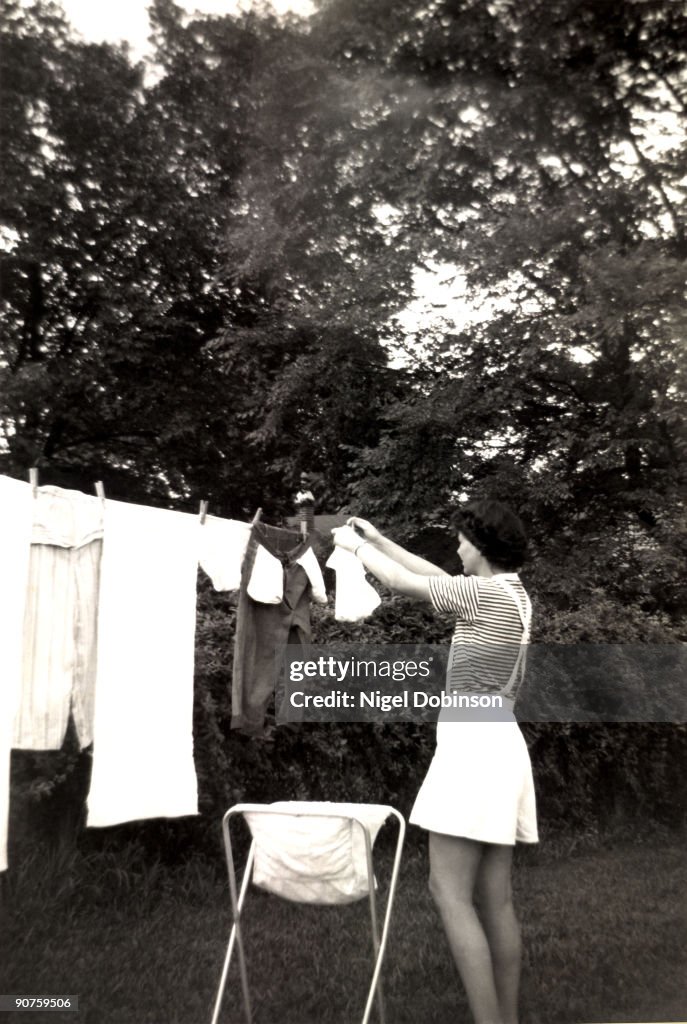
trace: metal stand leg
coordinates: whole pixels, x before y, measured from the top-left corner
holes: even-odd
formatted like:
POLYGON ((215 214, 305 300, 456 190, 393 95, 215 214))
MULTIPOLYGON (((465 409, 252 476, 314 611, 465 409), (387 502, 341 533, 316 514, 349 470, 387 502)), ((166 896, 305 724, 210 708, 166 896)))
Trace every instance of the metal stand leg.
POLYGON ((255 843, 252 841, 242 880, 240 892, 237 897, 236 879, 229 833, 229 812, 223 820, 223 828, 233 919, 233 923, 227 947, 219 986, 212 1017, 211 1024, 218 1024, 221 1005, 225 991, 229 968, 235 943, 238 949, 239 966, 245 1013, 247 1024, 252 1024, 252 1012, 243 939, 240 926, 240 916, 244 904, 252 870, 255 853, 255 843))
MULTIPOLYGON (((367 829, 363 828, 367 863, 369 891, 370 914, 373 946, 376 964, 379 957, 380 944, 376 904, 375 881, 370 839, 367 829)), ((385 1024, 386 1018, 384 999, 381 978, 380 976, 375 987, 380 1024, 385 1024)))
POLYGON ((384 1024, 385 1018, 385 1011, 380 979, 382 964, 387 942, 391 913, 400 864, 405 828, 405 822, 401 814, 391 807, 390 812, 396 817, 399 829, 398 833, 396 850, 387 897, 381 941, 377 937, 376 908, 374 894, 374 878, 372 872, 372 854, 368 834, 365 828, 366 848, 368 860, 368 871, 370 875, 370 900, 372 923, 373 939, 376 951, 376 961, 363 1017, 362 1024, 369 1024, 370 1016, 375 995, 377 993, 380 1021, 384 1024))

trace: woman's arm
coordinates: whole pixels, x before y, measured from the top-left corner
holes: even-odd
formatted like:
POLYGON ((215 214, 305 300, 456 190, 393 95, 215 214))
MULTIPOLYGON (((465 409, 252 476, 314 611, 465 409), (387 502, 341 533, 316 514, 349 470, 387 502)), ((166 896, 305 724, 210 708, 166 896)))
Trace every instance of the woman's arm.
POLYGON ((416 599, 431 601, 428 576, 414 572, 391 557, 370 541, 363 538, 350 525, 331 530, 336 545, 355 554, 363 564, 365 568, 387 587, 394 591, 416 599))
MULTIPOLYGON (((352 517, 346 522, 349 526, 354 527, 370 545, 396 563, 416 575, 423 576, 430 576, 447 575, 446 571, 427 560, 413 554, 383 535, 370 522, 358 517, 352 517)), ((375 576, 374 570, 370 568, 375 576)))

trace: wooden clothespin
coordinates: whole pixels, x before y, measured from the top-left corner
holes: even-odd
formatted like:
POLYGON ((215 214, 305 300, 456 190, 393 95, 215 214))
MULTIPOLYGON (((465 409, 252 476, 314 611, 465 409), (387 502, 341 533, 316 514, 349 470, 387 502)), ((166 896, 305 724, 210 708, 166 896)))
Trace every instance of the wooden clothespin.
POLYGON ((105 501, 105 494, 103 482, 98 480, 95 484, 95 488, 96 496, 102 500, 100 501, 105 501))
POLYGON ((201 500, 200 502, 199 517, 200 523, 202 526, 205 522, 208 510, 209 503, 205 500, 201 500))
POLYGON ((39 475, 38 477, 38 468, 34 467, 29 469, 29 481, 32 488, 33 496, 35 499, 37 496, 39 475))
POLYGON ((258 508, 253 518, 251 525, 255 525, 256 524, 260 521, 262 513, 262 508, 258 508))

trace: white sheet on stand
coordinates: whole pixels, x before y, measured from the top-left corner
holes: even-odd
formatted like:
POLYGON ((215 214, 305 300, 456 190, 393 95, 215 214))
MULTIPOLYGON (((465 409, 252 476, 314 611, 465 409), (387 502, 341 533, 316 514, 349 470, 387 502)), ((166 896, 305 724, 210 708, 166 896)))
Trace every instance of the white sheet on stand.
POLYGON ((200 523, 195 515, 106 500, 101 572, 97 678, 95 707, 93 771, 88 803, 88 826, 107 826, 134 819, 197 814, 197 783, 193 758, 192 714, 196 585, 200 523))
POLYGON ((8 829, 10 750, 12 742, 14 720, 20 693, 23 641, 23 627, 32 521, 32 490, 29 484, 0 475, 0 503, 3 519, 0 535, 0 809, 0 872, 7 869, 7 833, 8 829))
POLYGON ((258 886, 290 900, 309 903, 349 903, 361 898, 370 891, 365 841, 359 821, 367 831, 372 848, 379 830, 389 814, 389 808, 382 805, 327 802, 281 801, 269 805, 275 812, 246 812, 245 816, 255 842, 253 882, 258 886))

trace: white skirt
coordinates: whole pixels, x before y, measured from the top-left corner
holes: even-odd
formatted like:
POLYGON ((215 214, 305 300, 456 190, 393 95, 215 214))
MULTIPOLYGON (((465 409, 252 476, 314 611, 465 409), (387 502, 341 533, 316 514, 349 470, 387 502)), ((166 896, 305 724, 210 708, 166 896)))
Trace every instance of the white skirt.
POLYGON ((512 845, 517 841, 531 843, 538 842, 535 794, 529 752, 517 722, 513 721, 438 721, 435 753, 411 813, 409 822, 431 831, 495 844, 512 845))

